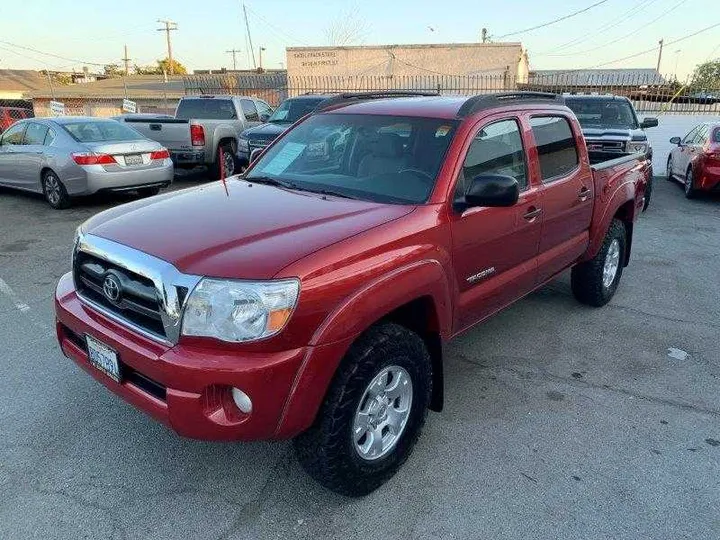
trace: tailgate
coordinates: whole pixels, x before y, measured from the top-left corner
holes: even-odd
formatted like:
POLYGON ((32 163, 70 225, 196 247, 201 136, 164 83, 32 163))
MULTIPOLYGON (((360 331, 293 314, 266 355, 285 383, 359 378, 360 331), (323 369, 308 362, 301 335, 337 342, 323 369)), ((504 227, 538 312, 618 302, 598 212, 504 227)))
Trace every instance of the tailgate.
POLYGON ((170 119, 159 119, 155 120, 139 119, 129 119, 125 122, 131 127, 148 138, 161 144, 169 150, 192 150, 189 122, 188 120, 170 119))

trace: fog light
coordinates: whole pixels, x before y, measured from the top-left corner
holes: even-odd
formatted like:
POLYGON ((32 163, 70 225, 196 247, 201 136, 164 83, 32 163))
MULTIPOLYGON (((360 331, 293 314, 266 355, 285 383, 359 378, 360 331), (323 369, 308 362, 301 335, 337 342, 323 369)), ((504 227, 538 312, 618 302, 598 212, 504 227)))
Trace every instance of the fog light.
POLYGON ((250 414, 252 410, 252 403, 250 397, 245 393, 241 390, 233 387, 232 390, 232 394, 233 400, 236 405, 242 412, 246 414, 250 414))

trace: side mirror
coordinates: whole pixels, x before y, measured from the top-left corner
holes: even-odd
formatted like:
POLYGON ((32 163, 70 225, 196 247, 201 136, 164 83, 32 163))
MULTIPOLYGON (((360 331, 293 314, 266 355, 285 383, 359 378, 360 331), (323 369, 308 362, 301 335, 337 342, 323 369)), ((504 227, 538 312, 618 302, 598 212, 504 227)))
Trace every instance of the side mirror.
POLYGON ((252 164, 259 156, 262 153, 263 149, 258 148, 254 148, 250 154, 249 159, 249 164, 252 164))
POLYGON ((673 137, 668 141, 672 144, 678 145, 678 147, 681 143, 681 138, 677 136, 675 137, 673 137))
POLYGON ((261 122, 265 123, 269 120, 270 116, 269 114, 261 114, 259 118, 261 122))
POLYGON ((518 183, 516 179, 510 176, 494 174, 484 174, 474 177, 469 186, 465 195, 465 207, 509 207, 515 205, 519 198, 520 191, 518 183))
POLYGON ((659 124, 658 118, 652 117, 646 117, 648 118, 644 118, 640 125, 640 127, 644 129, 646 128, 657 127, 659 124))

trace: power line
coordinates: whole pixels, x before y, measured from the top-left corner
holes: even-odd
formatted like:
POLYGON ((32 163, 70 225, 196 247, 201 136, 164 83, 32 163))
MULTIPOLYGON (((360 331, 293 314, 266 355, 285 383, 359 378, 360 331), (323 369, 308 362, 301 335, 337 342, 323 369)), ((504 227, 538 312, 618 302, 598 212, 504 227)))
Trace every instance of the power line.
POLYGON ((298 39, 294 36, 274 25, 250 7, 246 9, 249 11, 262 22, 271 30, 274 30, 275 35, 283 36, 291 41, 285 43, 291 44, 296 43, 307 46, 312 46, 304 41, 298 39))
MULTIPOLYGON (((659 50, 659 45, 649 49, 624 57, 605 62, 592 66, 568 70, 557 74, 571 73, 583 70, 594 69, 637 57, 659 50)), ((680 38, 664 43, 665 47, 673 44, 678 43, 696 36, 707 31, 720 26, 720 22, 719 22, 690 34, 680 38)))
MULTIPOLYGON (((604 44, 588 49, 572 53, 562 54, 539 54, 534 56, 540 56, 561 57, 574 56, 591 53, 606 47, 606 45, 604 44)), ((661 18, 664 17, 676 9, 682 6, 688 0, 682 0, 673 7, 659 16, 652 20, 642 26, 643 29, 648 27, 656 22, 661 18)), ((630 37, 637 36, 638 32, 637 28, 631 32, 620 37, 612 40, 613 44, 626 39, 630 37)))
POLYGON ((34 48, 16 44, 8 41, 0 40, 0 43, 13 47, 33 52, 39 54, 60 59, 70 61, 75 63, 98 66, 104 67, 108 63, 100 63, 80 60, 75 58, 66 57, 52 53, 48 53, 34 48))
MULTIPOLYGON (((619 16, 598 27, 593 27, 591 34, 585 33, 581 36, 556 46, 550 50, 554 51, 591 40, 605 30, 615 26, 621 25, 624 22, 629 19, 639 11, 658 0, 639 0, 631 9, 619 16)), ((533 54, 534 57, 543 56, 552 56, 548 50, 533 54)))
POLYGON ((507 37, 532 31, 549 26, 568 19, 588 11, 598 6, 607 2, 609 0, 601 0, 591 5, 559 18, 536 26, 513 32, 502 35, 495 39, 502 39, 507 37))

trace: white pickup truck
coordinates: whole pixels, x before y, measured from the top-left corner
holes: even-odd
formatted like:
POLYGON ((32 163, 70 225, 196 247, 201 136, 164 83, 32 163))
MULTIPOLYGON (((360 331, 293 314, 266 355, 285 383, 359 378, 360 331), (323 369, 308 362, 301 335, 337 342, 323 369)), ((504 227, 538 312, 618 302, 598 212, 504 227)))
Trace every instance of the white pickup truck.
POLYGON ((268 104, 258 98, 241 96, 219 95, 184 96, 180 101, 174 117, 169 118, 161 116, 155 117, 128 116, 119 118, 147 137, 160 143, 168 149, 177 168, 190 168, 200 165, 209 166, 211 178, 219 178, 223 167, 225 176, 233 175, 235 168, 235 157, 239 135, 243 130, 266 122, 273 110, 268 104), (220 149, 224 150, 222 163, 220 157, 220 149))

